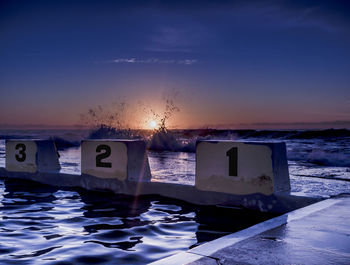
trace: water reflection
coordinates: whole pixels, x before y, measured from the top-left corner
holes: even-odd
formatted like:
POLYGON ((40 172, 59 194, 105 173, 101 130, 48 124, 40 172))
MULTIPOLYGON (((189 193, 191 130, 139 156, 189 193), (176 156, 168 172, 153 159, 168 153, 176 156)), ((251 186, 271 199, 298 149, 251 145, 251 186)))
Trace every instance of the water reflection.
POLYGON ((22 262, 29 263, 53 264, 57 261, 75 264, 97 263, 102 264, 144 264, 170 255, 256 223, 271 217, 271 215, 260 215, 255 212, 251 212, 213 207, 201 207, 156 196, 144 196, 137 198, 109 193, 89 192, 81 189, 73 190, 62 190, 28 181, 10 180, 0 180, 0 235, 1 239, 0 252, 0 264, 22 262))

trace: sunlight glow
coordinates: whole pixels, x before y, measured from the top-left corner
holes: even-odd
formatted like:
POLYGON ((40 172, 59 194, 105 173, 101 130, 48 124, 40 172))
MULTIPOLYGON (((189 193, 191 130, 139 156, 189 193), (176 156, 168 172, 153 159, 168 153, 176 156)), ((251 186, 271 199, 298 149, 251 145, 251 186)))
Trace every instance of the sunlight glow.
POLYGON ((157 121, 153 120, 149 121, 149 125, 148 123, 150 129, 155 129, 159 126, 158 125, 157 121))

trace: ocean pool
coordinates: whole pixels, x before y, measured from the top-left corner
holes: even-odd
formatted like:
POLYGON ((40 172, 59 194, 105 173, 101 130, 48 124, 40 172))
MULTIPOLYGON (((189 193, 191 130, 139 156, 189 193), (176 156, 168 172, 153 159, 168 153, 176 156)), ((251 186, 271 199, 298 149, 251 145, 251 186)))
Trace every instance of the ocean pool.
MULTIPOLYGON (((270 218, 276 215, 238 209, 230 209, 214 207, 202 207, 158 196, 146 196, 134 197, 82 190, 62 189, 27 181, 13 180, 0 178, 0 264, 145 264, 193 247, 203 243, 250 226, 270 218)), ((335 141, 317 140, 286 140, 292 193, 303 195, 315 195, 330 196, 350 192, 350 170, 346 161, 349 156, 348 138, 335 141)), ((193 185, 195 177, 195 153, 174 152, 164 151, 160 152, 148 151, 148 155, 152 174, 152 181, 193 185)), ((72 147, 60 151, 61 173, 80 174, 80 147, 72 147)), ((0 167, 5 167, 5 141, 0 139, 0 167)))

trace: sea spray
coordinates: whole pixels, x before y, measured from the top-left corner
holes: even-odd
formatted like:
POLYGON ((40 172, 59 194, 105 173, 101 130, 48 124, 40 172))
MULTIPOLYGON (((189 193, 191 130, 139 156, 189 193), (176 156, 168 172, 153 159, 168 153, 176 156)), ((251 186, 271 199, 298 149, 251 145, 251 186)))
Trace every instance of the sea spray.
POLYGON ((97 128, 102 125, 106 127, 114 128, 119 129, 123 129, 127 127, 125 114, 127 106, 125 102, 114 102, 109 105, 105 106, 99 105, 97 107, 88 109, 87 113, 80 115, 81 121, 90 127, 97 128))
POLYGON ((100 105, 94 108, 90 108, 87 113, 81 115, 81 119, 91 130, 87 138, 92 139, 137 139, 141 138, 137 130, 132 130, 129 125, 127 121, 129 121, 127 111, 128 105, 124 102, 115 102, 110 105, 111 106, 103 107, 100 105))
POLYGON ((163 113, 159 113, 155 112, 152 108, 149 108, 148 111, 151 115, 151 119, 155 120, 159 124, 159 128, 155 129, 151 138, 148 144, 148 148, 151 150, 164 151, 184 151, 185 144, 179 138, 173 131, 169 130, 167 126, 168 122, 174 115, 176 113, 180 111, 180 109, 176 103, 179 93, 179 91, 173 88, 169 93, 163 96, 163 99, 165 104, 163 113))
POLYGON ((90 134, 88 135, 88 139, 140 139, 144 138, 140 135, 139 131, 128 128, 123 129, 111 127, 107 125, 101 124, 98 128, 91 130, 90 134))
POLYGON ((91 128, 91 131, 88 137, 90 139, 136 139, 134 138, 143 139, 147 142, 148 149, 154 150, 171 151, 194 151, 194 143, 180 140, 174 132, 168 129, 168 122, 180 109, 176 103, 177 98, 179 94, 179 90, 173 89, 163 95, 164 111, 157 111, 149 104, 138 101, 138 104, 133 106, 133 113, 137 113, 142 108, 142 112, 147 125, 151 121, 159 127, 152 130, 140 130, 131 129, 126 121, 132 120, 132 117, 126 115, 126 111, 131 105, 124 102, 119 103, 115 103, 110 107, 103 107, 100 105, 94 108, 90 108, 86 114, 81 115, 81 120, 91 128))

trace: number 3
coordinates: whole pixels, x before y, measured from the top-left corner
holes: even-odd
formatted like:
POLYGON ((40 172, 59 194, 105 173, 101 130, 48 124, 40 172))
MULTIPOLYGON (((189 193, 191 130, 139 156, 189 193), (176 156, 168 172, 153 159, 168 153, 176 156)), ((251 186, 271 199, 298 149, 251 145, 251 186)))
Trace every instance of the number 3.
POLYGON ((112 167, 112 163, 108 162, 102 162, 102 159, 108 158, 111 154, 111 148, 107 145, 100 145, 96 147, 96 152, 99 153, 96 157, 96 167, 103 167, 110 168, 112 167), (101 151, 102 153, 100 153, 101 151), (105 152, 102 152, 103 151, 105 152))
POLYGON ((18 154, 15 155, 16 160, 19 162, 24 162, 26 158, 26 152, 25 154, 26 149, 26 145, 21 143, 20 143, 15 146, 16 151, 17 150, 20 149, 18 154))

